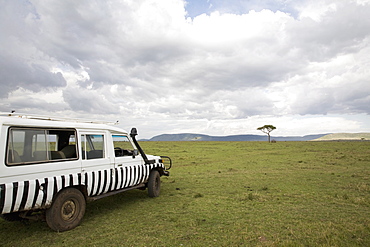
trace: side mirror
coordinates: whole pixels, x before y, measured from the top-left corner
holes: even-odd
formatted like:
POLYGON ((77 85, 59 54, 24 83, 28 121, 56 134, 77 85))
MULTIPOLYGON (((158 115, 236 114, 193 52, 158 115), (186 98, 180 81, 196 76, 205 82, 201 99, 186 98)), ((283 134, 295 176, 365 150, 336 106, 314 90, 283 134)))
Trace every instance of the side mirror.
POLYGON ((134 157, 137 156, 139 153, 137 149, 133 150, 132 158, 136 158, 134 157))

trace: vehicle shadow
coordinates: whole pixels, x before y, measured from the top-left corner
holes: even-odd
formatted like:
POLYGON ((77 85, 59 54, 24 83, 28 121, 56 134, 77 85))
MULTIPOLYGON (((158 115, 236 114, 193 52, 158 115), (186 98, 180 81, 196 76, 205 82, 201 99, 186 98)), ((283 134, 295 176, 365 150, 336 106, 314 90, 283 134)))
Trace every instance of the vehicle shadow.
POLYGON ((136 204, 140 201, 151 200, 148 196, 147 190, 134 189, 134 190, 127 191, 114 195, 110 196, 94 201, 87 203, 85 215, 83 219, 83 222, 87 223, 95 219, 95 217, 99 218, 103 216, 108 212, 111 213, 117 210, 122 210, 136 204))
MULTIPOLYGON (((118 194, 106 197, 95 201, 87 202, 85 214, 81 224, 87 223, 86 225, 99 219, 108 213, 114 213, 119 211, 138 203, 140 201, 150 200, 146 190, 135 189, 130 191, 123 192, 118 194)), ((22 243, 28 238, 32 238, 35 234, 44 233, 42 234, 48 233, 50 234, 57 233, 49 228, 45 220, 41 216, 39 220, 23 220, 10 222, 0 218, 0 229, 1 227, 0 240, 3 243, 9 243, 9 246, 16 246, 19 241, 19 236, 22 236, 22 243)), ((76 228, 82 227, 80 225, 76 228)))

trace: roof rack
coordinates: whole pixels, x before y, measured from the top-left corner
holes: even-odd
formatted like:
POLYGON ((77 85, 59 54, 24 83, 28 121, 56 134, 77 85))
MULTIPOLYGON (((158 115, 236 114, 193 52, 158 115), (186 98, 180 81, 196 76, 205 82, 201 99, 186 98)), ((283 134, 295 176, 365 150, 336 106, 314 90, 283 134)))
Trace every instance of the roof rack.
POLYGON ((13 113, 15 112, 10 113, 0 112, 0 116, 15 117, 27 119, 47 120, 50 121, 64 121, 80 123, 90 123, 99 124, 118 125, 119 123, 119 121, 113 122, 105 121, 93 120, 74 118, 70 118, 54 117, 42 115, 25 114, 21 113, 13 113))

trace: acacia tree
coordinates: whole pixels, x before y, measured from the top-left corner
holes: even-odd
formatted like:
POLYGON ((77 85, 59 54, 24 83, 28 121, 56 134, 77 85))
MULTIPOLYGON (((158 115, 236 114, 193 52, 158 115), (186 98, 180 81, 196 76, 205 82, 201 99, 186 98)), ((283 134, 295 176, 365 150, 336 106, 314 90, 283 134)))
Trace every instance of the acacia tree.
POLYGON ((265 125, 256 129, 259 130, 260 130, 268 135, 268 142, 270 142, 270 132, 274 130, 275 128, 276 130, 276 127, 272 125, 265 125))

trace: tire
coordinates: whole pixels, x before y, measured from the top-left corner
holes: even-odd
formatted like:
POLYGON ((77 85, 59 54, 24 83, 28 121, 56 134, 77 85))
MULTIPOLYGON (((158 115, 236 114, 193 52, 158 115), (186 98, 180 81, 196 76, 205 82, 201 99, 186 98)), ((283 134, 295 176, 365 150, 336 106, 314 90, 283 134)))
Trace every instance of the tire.
POLYGON ((84 197, 82 193, 78 190, 74 188, 68 188, 63 190, 57 195, 50 208, 46 210, 46 221, 49 227, 55 231, 61 232, 73 229, 79 225, 84 215, 86 207, 86 202, 84 197))
POLYGON ((150 173, 148 183, 148 193, 149 197, 158 197, 160 193, 160 187, 161 183, 160 176, 159 172, 156 170, 152 170, 150 173))

